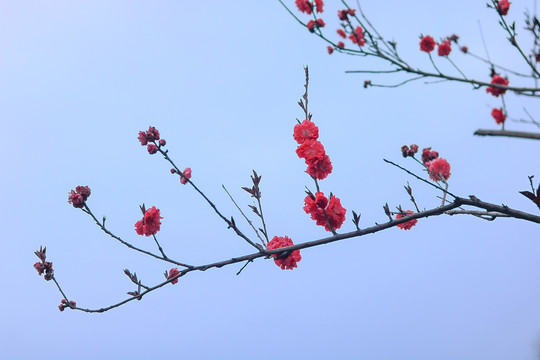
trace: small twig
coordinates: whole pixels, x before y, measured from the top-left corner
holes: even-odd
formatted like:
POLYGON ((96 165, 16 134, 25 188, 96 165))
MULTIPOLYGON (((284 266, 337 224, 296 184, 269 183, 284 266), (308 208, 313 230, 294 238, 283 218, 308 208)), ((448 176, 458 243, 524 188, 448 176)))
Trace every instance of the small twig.
POLYGON ((540 133, 524 132, 519 131, 499 130, 479 129, 474 132, 474 135, 483 136, 498 136, 507 137, 522 138, 527 139, 540 140, 540 133))

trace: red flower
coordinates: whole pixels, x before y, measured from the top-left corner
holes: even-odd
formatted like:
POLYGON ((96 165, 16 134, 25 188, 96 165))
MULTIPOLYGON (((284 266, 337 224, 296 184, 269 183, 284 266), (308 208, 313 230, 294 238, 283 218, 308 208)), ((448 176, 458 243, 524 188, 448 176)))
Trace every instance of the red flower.
POLYGON ((420 42, 420 50, 425 52, 427 53, 431 53, 429 52, 433 51, 436 44, 435 40, 430 36, 423 36, 420 42))
POLYGON ((430 179, 437 181, 446 180, 451 176, 450 169, 450 165, 446 159, 442 158, 437 158, 429 163, 428 167, 430 179))
MULTIPOLYGON (((491 84, 496 84, 501 85, 508 86, 509 82, 510 81, 498 75, 494 75, 492 79, 491 84)), ((500 95, 505 94, 506 90, 507 89, 502 89, 494 87, 487 87, 486 90, 487 93, 491 93, 493 96, 497 97, 500 95)))
POLYGON ((304 141, 297 149, 296 152, 299 157, 305 159, 306 163, 308 163, 315 158, 321 158, 325 155, 325 151, 323 146, 321 142, 314 140, 304 141))
POLYGON ((146 136, 146 132, 143 131, 139 131, 138 139, 141 143, 142 146, 146 146, 148 142, 147 141, 146 136))
MULTIPOLYGON (((289 256, 285 257, 280 257, 281 254, 272 254, 275 264, 283 269, 292 269, 297 267, 297 262, 299 262, 302 258, 300 254, 300 250, 293 250, 289 256)), ((274 237, 267 245, 267 250, 271 250, 294 245, 291 239, 287 236, 283 237, 274 236, 274 237)))
POLYGON ((355 16, 355 11, 357 10, 353 9, 350 9, 350 8, 347 10, 348 14, 348 15, 353 16, 355 16))
POLYGON ((507 0, 499 0, 497 6, 497 10, 499 14, 503 16, 507 15, 511 3, 507 0))
POLYGON ((322 13, 323 12, 324 2, 321 0, 314 0, 316 7, 318 13, 322 13))
POLYGON ((319 180, 323 180, 332 172, 333 168, 331 161, 328 155, 326 154, 321 157, 315 157, 310 159, 312 160, 307 161, 308 165, 306 172, 311 176, 319 180))
POLYGON ((345 10, 338 10, 338 18, 343 21, 347 21, 348 19, 348 14, 349 14, 347 9, 343 9, 345 10))
POLYGON ((316 20, 317 26, 319 28, 324 27, 325 25, 325 23, 323 19, 320 18, 316 20))
POLYGON ((424 148, 422 154, 422 161, 425 166, 428 166, 428 163, 435 159, 437 159, 439 156, 438 152, 434 151, 431 151, 431 147, 427 148, 424 148))
POLYGON ((459 49, 464 53, 467 54, 468 52, 468 48, 467 46, 463 46, 459 49))
POLYGON ((159 141, 159 145, 161 146, 165 146, 166 144, 166 143, 165 139, 160 139, 159 141))
POLYGON ((357 26, 353 32, 349 37, 354 44, 358 44, 359 46, 363 46, 365 43, 363 33, 363 29, 359 26, 357 26))
POLYGON ((506 116, 503 111, 502 109, 498 109, 494 108, 491 113, 492 116, 495 120, 497 124, 501 124, 505 122, 506 116))
POLYGON ((313 14, 312 13, 312 4, 307 0, 296 0, 295 3, 300 12, 303 12, 309 15, 313 14))
POLYGON ((318 127, 311 121, 306 119, 300 124, 295 125, 294 130, 293 137, 298 144, 302 144, 307 141, 311 140, 315 140, 319 137, 318 131, 318 127))
POLYGON ((405 145, 401 147, 403 157, 414 157, 414 156, 418 151, 418 145, 414 144, 412 144, 409 150, 409 147, 405 145))
POLYGON ((160 139, 160 134, 158 130, 154 127, 150 126, 148 130, 149 131, 143 132, 145 131, 139 131, 138 139, 141 143, 142 147, 148 144, 148 142, 152 142, 160 139))
POLYGON ((164 218, 160 216, 160 210, 154 206, 146 211, 143 217, 143 219, 136 222, 135 227, 137 234, 146 236, 155 235, 160 229, 161 223, 160 219, 164 218))
MULTIPOLYGON (((169 272, 168 271, 167 279, 170 279, 174 277, 179 275, 180 274, 180 270, 179 272, 178 268, 171 268, 169 272)), ((173 280, 172 279, 171 284, 175 284, 178 283, 178 278, 177 278, 173 280)))
POLYGON ((334 196, 331 197, 329 202, 323 193, 316 193, 314 199, 312 194, 308 194, 305 199, 305 205, 303 208, 306 213, 311 215, 312 220, 315 220, 317 225, 325 227, 326 231, 332 231, 328 223, 329 221, 335 231, 341 227, 345 220, 346 210, 341 206, 340 199, 334 196), (329 220, 327 222, 324 212, 325 210, 329 220))
POLYGON ((190 179, 192 174, 192 172, 191 168, 187 167, 189 168, 184 169, 183 174, 185 176, 181 176, 180 179, 181 184, 185 184, 189 181, 186 179, 190 179))
POLYGON ((339 43, 338 41, 337 47, 341 48, 342 50, 345 46, 345 45, 341 40, 339 43))
POLYGON ((338 35, 342 37, 342 38, 346 38, 346 33, 341 29, 337 29, 337 31, 338 35))
POLYGON ((328 54, 332 54, 334 50, 332 46, 327 46, 327 48, 328 54))
MULTIPOLYGON (((418 221, 417 219, 412 219, 414 220, 407 221, 407 222, 396 225, 399 228, 405 230, 409 230, 414 226, 415 226, 418 221)), ((414 213, 413 211, 409 210, 408 210, 404 212, 406 215, 399 214, 396 215, 396 219, 400 219, 406 216, 407 215, 410 215, 414 213)))
POLYGON ((154 154, 156 153, 158 149, 156 145, 154 144, 149 144, 147 145, 147 149, 149 153, 150 154, 154 154))
POLYGON ((315 21, 311 20, 306 24, 306 26, 310 32, 314 32, 316 24, 315 21))
POLYGON ((88 198, 90 196, 91 192, 90 188, 87 186, 77 186, 75 190, 71 190, 68 197, 68 203, 71 204, 76 208, 83 208, 85 202, 88 198))
POLYGON ((451 42, 448 40, 446 40, 444 41, 438 45, 438 55, 441 56, 447 56, 450 54, 451 50, 451 42))

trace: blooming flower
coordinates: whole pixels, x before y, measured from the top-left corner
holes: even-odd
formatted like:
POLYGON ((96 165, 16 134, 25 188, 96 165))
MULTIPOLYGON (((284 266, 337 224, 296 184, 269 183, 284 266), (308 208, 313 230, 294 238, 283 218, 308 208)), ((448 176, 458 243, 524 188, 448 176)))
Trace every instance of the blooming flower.
POLYGON ((346 33, 341 29, 337 29, 337 32, 340 37, 345 38, 346 38, 346 33))
POLYGON ((431 151, 431 147, 427 148, 424 148, 422 154, 422 161, 424 165, 428 166, 429 162, 430 162, 433 160, 438 158, 439 156, 438 152, 434 151, 431 151))
POLYGON ((448 40, 446 40, 444 41, 438 45, 438 55, 441 56, 447 56, 450 54, 451 50, 451 42, 448 40))
POLYGON ((303 12, 307 14, 307 15, 311 15, 312 13, 312 4, 307 0, 296 0, 295 3, 300 12, 303 12))
POLYGON ((344 10, 338 10, 338 18, 343 21, 347 21, 348 19, 348 13, 347 9, 342 9, 344 10))
POLYGON ((328 155, 325 154, 321 157, 314 157, 309 161, 307 162, 308 166, 306 172, 311 176, 319 180, 323 180, 332 172, 333 168, 331 161, 328 155))
MULTIPOLYGON (((167 278, 168 279, 170 279, 174 277, 179 275, 180 273, 181 272, 177 269, 179 268, 171 268, 168 273, 167 278)), ((177 278, 173 280, 172 279, 171 284, 175 285, 174 284, 178 283, 178 278, 177 278)))
MULTIPOLYGON (((414 220, 407 221, 407 222, 396 225, 399 228, 405 230, 409 230, 414 226, 415 226, 418 221, 417 219, 412 219, 414 220)), ((396 215, 396 219, 400 219, 406 216, 407 215, 409 215, 413 214, 413 211, 409 210, 408 210, 404 212, 405 214, 406 215, 399 214, 396 215)))
POLYGON ((429 163, 428 167, 430 179, 437 181, 447 180, 451 176, 450 169, 450 165, 446 159, 442 158, 437 158, 429 163))
POLYGON ((501 124, 505 122, 506 116, 503 111, 502 109, 498 109, 494 108, 491 113, 492 116, 495 120, 497 124, 501 124))
POLYGON ((497 10, 499 14, 503 16, 507 15, 511 3, 507 0, 499 0, 497 6, 497 10))
POLYGON ((149 144, 147 145, 147 149, 149 153, 150 154, 154 154, 156 153, 158 149, 156 145, 154 144, 149 144))
POLYGON ((293 137, 298 144, 302 144, 309 140, 315 140, 319 137, 318 131, 318 127, 311 121, 306 119, 302 123, 295 125, 294 130, 293 137))
POLYGON ((323 146, 320 141, 312 140, 308 140, 300 144, 297 149, 296 152, 299 157, 305 159, 307 163, 314 158, 320 158, 325 155, 325 151, 323 146))
POLYGON ((304 201, 305 205, 303 208, 306 213, 311 215, 312 220, 315 220, 317 225, 325 227, 326 231, 332 231, 328 223, 329 222, 335 230, 340 228, 345 221, 346 209, 343 208, 340 202, 340 199, 332 195, 329 201, 324 195, 325 194, 319 192, 314 195, 310 194, 307 195, 304 201), (326 217, 328 217, 328 222, 326 218, 326 217))
POLYGON ((324 4, 325 3, 321 0, 314 0, 316 7, 318 13, 322 13, 324 10, 323 11, 324 4))
POLYGON ((359 26, 357 26, 353 32, 349 37, 354 44, 358 44, 359 46, 363 46, 365 43, 363 32, 363 29, 359 26))
POLYGON ((142 146, 146 146, 149 142, 153 142, 160 139, 160 134, 158 130, 154 127, 150 126, 148 130, 149 131, 143 132, 145 131, 139 131, 138 138, 138 139, 141 143, 142 146))
POLYGON ((135 227, 137 234, 146 236, 155 235, 160 229, 161 223, 160 219, 164 218, 160 216, 160 210, 154 206, 146 211, 143 217, 143 219, 136 222, 135 227))
POLYGON ((425 52, 427 53, 431 53, 429 52, 433 51, 436 44, 435 40, 430 36, 423 36, 420 42, 420 50, 425 52))
MULTIPOLYGON (((509 82, 510 81, 498 75, 494 75, 492 79, 491 84, 496 84, 501 85, 508 86, 509 82)), ((505 94, 506 90, 507 89, 502 89, 494 87, 487 87, 486 90, 487 93, 491 93, 493 96, 497 97, 500 95, 505 94)))
POLYGON ((181 173, 185 176, 181 176, 180 179, 181 184, 187 184, 188 180, 186 179, 190 179, 192 174, 192 172, 191 168, 187 167, 189 168, 184 169, 183 173, 181 173))
POLYGON ((75 190, 71 190, 68 196, 68 203, 73 205, 76 208, 83 208, 85 202, 88 198, 90 196, 91 192, 90 188, 87 186, 77 186, 75 190))
MULTIPOLYGON (((272 254, 275 264, 284 270, 287 269, 287 270, 292 269, 297 267, 297 262, 299 262, 302 258, 300 254, 300 250, 294 250, 288 256, 284 257, 280 257, 281 254, 272 254)), ((274 236, 274 237, 267 245, 267 250, 271 250, 294 245, 291 239, 287 236, 283 237, 274 236)))

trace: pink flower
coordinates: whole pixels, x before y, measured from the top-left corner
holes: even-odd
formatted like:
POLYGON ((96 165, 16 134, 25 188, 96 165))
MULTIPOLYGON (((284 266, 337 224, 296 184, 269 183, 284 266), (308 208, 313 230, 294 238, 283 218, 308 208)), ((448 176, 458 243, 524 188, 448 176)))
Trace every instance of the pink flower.
POLYGON ((499 14, 503 16, 507 15, 511 3, 507 0, 499 0, 497 6, 497 10, 499 14))
POLYGON ((160 210, 154 206, 146 211, 142 219, 136 222, 135 227, 137 234, 146 236, 155 235, 160 229, 161 223, 160 219, 164 218, 160 216, 160 210))
POLYGON ((438 45, 438 55, 441 56, 447 56, 450 54, 451 50, 451 42, 448 40, 446 40, 444 41, 438 45))
POLYGON ((342 49, 346 46, 345 45, 341 40, 339 43, 338 41, 337 47, 342 49))
POLYGON ((147 149, 149 153, 150 154, 154 154, 156 153, 158 149, 156 145, 154 144, 149 144, 147 145, 147 149))
POLYGON ((346 33, 341 29, 337 29, 337 31, 338 35, 342 37, 342 38, 346 38, 346 33))
POLYGON ((430 179, 437 181, 448 180, 451 174, 450 171, 450 165, 446 159, 442 158, 437 158, 429 163, 428 167, 430 179))
POLYGON ((428 166, 429 162, 430 162, 433 160, 438 158, 439 156, 438 152, 434 151, 431 151, 431 147, 427 148, 424 148, 422 154, 422 161, 425 166, 428 166))
POLYGON ((295 3, 300 12, 303 12, 307 14, 307 15, 311 15, 312 13, 312 4, 307 0, 296 0, 295 3))
MULTIPOLYGON (((168 276, 167 274, 167 279, 170 279, 175 277, 179 275, 180 273, 181 272, 177 269, 179 268, 171 268, 169 271, 168 276)), ((173 280, 172 279, 171 284, 175 285, 174 284, 178 283, 178 278, 177 278, 173 280)))
POLYGON ((353 32, 349 37, 354 44, 358 44, 359 46, 363 46, 365 43, 363 33, 363 29, 359 26, 357 26, 353 32))
POLYGON ((502 109, 498 109, 494 108, 491 113, 492 116, 495 120, 497 124, 501 124, 505 122, 506 116, 503 111, 502 109))
POLYGON ((161 146, 165 146, 166 145, 166 141, 164 139, 160 139, 159 141, 159 145, 161 146))
POLYGON ((327 46, 327 48, 328 54, 332 54, 334 50, 332 46, 327 46))
POLYGON ((298 144, 302 144, 307 141, 311 140, 315 140, 319 137, 318 131, 318 127, 311 121, 306 119, 302 123, 295 125, 294 130, 293 137, 298 144))
MULTIPOLYGON (((281 254, 272 254, 275 264, 284 270, 287 269, 292 269, 297 267, 297 262, 299 262, 302 258, 300 254, 300 250, 294 250, 286 257, 280 257, 281 254)), ((271 250, 294 245, 291 239, 287 236, 283 237, 274 236, 274 237, 267 245, 267 250, 271 250)))
POLYGON ((414 157, 414 156, 418 151, 418 145, 414 144, 413 144, 409 147, 405 145, 401 147, 403 157, 414 157))
POLYGON ((186 179, 190 179, 192 175, 192 171, 191 168, 187 167, 189 168, 184 169, 183 174, 185 176, 181 176, 180 179, 181 184, 187 184, 188 180, 186 179))
POLYGON ((139 131, 138 139, 141 143, 142 146, 146 146, 148 142, 146 136, 146 132, 142 131, 139 131))
POLYGON ((310 32, 314 32, 315 30, 315 28, 316 24, 314 20, 310 20, 306 25, 306 26, 310 32))
MULTIPOLYGON (((487 93, 491 93, 493 96, 497 97, 500 95, 505 94, 506 90, 507 89, 502 89, 494 87, 487 87, 486 90, 487 93)), ((494 75, 492 79, 491 84, 496 84, 501 85, 508 86, 509 82, 508 80, 498 75, 494 75)))
POLYGON ((73 205, 76 208, 83 208, 85 202, 88 198, 90 196, 91 192, 90 188, 87 186, 77 186, 75 190, 71 190, 68 196, 68 203, 73 205))
POLYGON ((429 53, 434 50, 436 43, 432 36, 423 36, 420 42, 420 50, 425 52, 428 53, 429 53))
MULTIPOLYGON (((414 226, 415 226, 418 221, 417 219, 412 219, 414 220, 407 221, 407 222, 396 225, 399 228, 405 230, 409 230, 414 226)), ((413 211, 409 210, 408 210, 404 212, 406 215, 399 214, 396 215, 396 219, 400 219, 406 216, 407 215, 410 215, 414 213, 413 211)))
POLYGON ((322 13, 323 12, 324 2, 321 0, 314 0, 316 7, 318 13, 322 13))
POLYGON ((145 131, 139 131, 138 139, 141 143, 142 146, 146 146, 149 142, 153 142, 160 139, 160 134, 158 130, 154 127, 150 126, 148 130, 149 131, 143 132, 145 131))

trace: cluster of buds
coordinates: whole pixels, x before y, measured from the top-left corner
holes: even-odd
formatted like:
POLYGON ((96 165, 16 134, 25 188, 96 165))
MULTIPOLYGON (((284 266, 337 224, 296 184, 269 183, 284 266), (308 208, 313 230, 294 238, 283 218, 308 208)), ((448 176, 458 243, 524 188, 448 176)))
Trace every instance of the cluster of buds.
POLYGON ((413 145, 410 145, 410 149, 407 145, 402 146, 402 149, 401 147, 403 157, 414 157, 414 156, 418 151, 419 146, 415 144, 411 144, 413 145))
POLYGON ((83 208, 87 199, 90 196, 91 192, 90 188, 87 186, 77 186, 75 190, 71 190, 68 196, 68 203, 73 205, 73 207, 78 208, 83 208))
POLYGON ((64 311, 65 308, 74 308, 76 307, 76 303, 75 301, 71 301, 67 302, 66 299, 62 299, 60 304, 58 307, 60 311, 64 311))
POLYGON ((147 151, 148 149, 149 154, 155 154, 161 147, 166 145, 166 141, 164 139, 160 139, 160 135, 158 130, 154 127, 150 126, 147 131, 139 131, 138 139, 142 146, 147 146, 147 151))
POLYGON ((41 245, 39 250, 34 252, 36 255, 40 260, 40 262, 35 262, 34 267, 37 271, 39 275, 45 274, 44 279, 48 281, 53 279, 54 274, 53 267, 53 263, 48 261, 46 261, 46 248, 42 248, 41 245))

